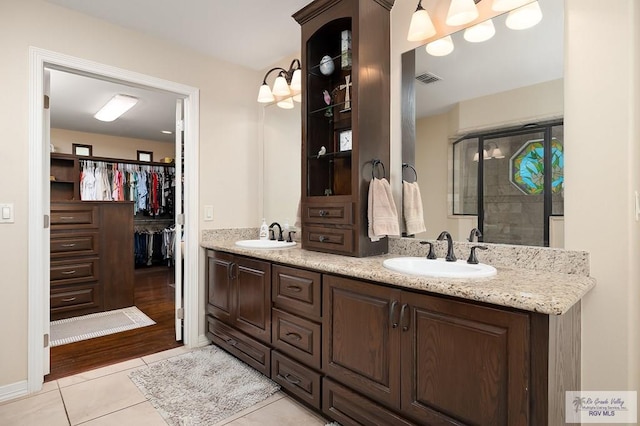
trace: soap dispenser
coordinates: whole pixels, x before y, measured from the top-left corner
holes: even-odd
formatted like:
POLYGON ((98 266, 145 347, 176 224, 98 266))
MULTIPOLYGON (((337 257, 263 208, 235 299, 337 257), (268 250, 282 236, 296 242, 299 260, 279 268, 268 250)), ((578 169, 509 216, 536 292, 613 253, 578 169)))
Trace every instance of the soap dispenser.
POLYGON ((262 225, 260 226, 259 237, 260 240, 267 240, 268 238, 269 233, 269 229, 265 218, 263 218, 262 225))

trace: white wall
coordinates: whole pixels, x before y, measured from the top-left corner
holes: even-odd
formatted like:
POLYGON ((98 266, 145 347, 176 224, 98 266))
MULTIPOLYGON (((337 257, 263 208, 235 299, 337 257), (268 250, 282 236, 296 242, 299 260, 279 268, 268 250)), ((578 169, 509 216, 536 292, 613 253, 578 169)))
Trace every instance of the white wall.
POLYGON ((175 143, 123 137, 119 137, 107 135, 52 128, 50 132, 50 141, 56 148, 56 153, 62 153, 71 154, 73 143, 87 144, 92 146, 92 155, 98 157, 105 157, 119 159, 137 160, 137 150, 143 151, 152 152, 154 162, 160 162, 164 157, 175 158, 175 143))
MULTIPOLYGON (((257 208, 257 112, 255 100, 257 84, 262 76, 257 72, 219 61, 139 33, 39 0, 1 0, 0 5, 0 51, 3 55, 0 68, 0 149, 4 160, 0 172, 0 201, 15 204, 15 224, 0 224, 0 287, 3 293, 0 299, 0 332, 5 343, 0 351, 0 388, 25 380, 27 376, 27 330, 28 312, 27 283, 29 268, 27 261, 28 167, 28 129, 29 45, 200 88, 200 180, 199 209, 208 204, 216 206, 213 222, 200 222, 200 229, 255 226, 255 212, 257 208)), ((200 295, 204 290, 203 278, 200 274, 200 295)))
MULTIPOLYGON (((638 284, 640 280, 640 229, 632 214, 632 191, 640 189, 639 117, 640 103, 640 71, 638 67, 640 51, 640 4, 635 0, 620 0, 605 2, 598 0, 566 0, 565 90, 565 147, 566 151, 565 248, 590 251, 591 257, 591 275, 597 279, 597 286, 584 299, 582 307, 582 389, 587 390, 615 389, 620 390, 637 390, 640 384, 638 361, 640 357, 640 336, 638 330, 640 303, 638 284)), ((392 164, 397 165, 391 176, 399 173, 401 129, 400 112, 401 93, 400 76, 400 55, 418 44, 406 42, 406 34, 415 2, 396 2, 392 11, 391 99, 392 135, 392 164)))

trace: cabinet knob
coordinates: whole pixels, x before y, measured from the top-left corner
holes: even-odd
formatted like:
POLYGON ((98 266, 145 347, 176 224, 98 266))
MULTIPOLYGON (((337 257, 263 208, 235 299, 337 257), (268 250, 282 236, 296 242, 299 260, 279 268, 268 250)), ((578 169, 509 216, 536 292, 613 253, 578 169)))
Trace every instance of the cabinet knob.
POLYGON ((328 211, 324 210, 320 210, 319 213, 320 216, 323 217, 328 215, 329 213, 328 211))
POLYGON ((329 240, 329 238, 325 236, 319 236, 319 242, 325 242, 329 240))

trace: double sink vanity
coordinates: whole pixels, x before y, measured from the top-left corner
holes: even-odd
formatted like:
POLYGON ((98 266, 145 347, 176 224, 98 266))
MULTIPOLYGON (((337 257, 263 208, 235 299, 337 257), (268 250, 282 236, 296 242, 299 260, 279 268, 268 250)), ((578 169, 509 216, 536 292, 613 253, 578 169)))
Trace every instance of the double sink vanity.
MULTIPOLYGON (((477 254, 481 262, 494 266, 496 274, 467 278, 417 275, 413 268, 436 267, 434 276, 455 263, 438 260, 420 261, 428 252, 418 239, 390 238, 389 254, 360 258, 304 250, 298 245, 274 249, 237 245, 237 240, 249 240, 257 234, 257 230, 204 230, 201 244, 207 251, 207 335, 212 341, 279 383, 286 392, 341 424, 389 425, 450 424, 515 425, 550 425, 564 423, 564 391, 580 389, 580 300, 596 283, 588 274, 588 256, 585 252, 488 244, 489 250, 477 254)), ((453 247, 460 257, 468 253, 473 244, 456 242, 453 247)), ((446 257, 446 242, 432 241, 438 258, 446 257)))

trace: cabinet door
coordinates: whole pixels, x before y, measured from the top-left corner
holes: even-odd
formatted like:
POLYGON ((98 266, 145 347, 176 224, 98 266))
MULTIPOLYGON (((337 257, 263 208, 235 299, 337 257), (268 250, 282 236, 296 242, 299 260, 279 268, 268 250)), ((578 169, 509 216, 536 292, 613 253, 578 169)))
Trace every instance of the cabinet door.
POLYGON ((231 321, 232 304, 233 300, 232 295, 232 277, 233 255, 225 253, 208 250, 207 253, 207 313, 230 325, 231 321))
POLYGON ((403 292, 402 306, 406 312, 400 322, 402 333, 402 411, 422 424, 528 425, 529 331, 529 315, 422 295, 403 292))
POLYGON ((396 408, 400 407, 400 334, 397 326, 400 291, 390 288, 344 278, 325 275, 323 281, 323 369, 327 375, 349 387, 362 393, 385 405, 396 408))
POLYGON ((236 256, 235 261, 236 265, 234 274, 235 282, 235 308, 232 320, 235 327, 257 339, 267 343, 271 343, 271 265, 267 262, 236 256))

